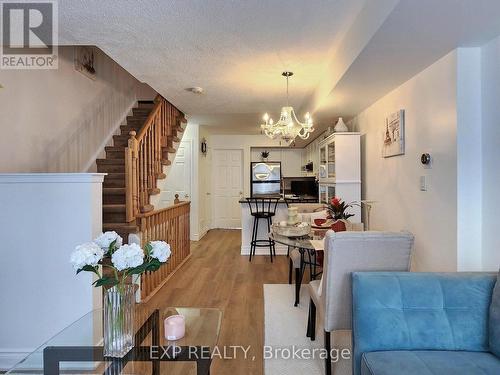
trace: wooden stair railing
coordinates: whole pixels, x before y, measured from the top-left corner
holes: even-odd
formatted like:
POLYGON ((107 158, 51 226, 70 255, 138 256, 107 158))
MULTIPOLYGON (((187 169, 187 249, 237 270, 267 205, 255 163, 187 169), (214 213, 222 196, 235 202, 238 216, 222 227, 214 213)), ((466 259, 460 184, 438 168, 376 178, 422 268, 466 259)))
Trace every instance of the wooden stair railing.
POLYGON ((149 202, 149 196, 157 192, 157 179, 166 177, 162 172, 164 164, 169 166, 168 153, 176 153, 172 143, 179 140, 177 133, 183 131, 181 122, 185 122, 184 115, 159 94, 155 100, 154 107, 148 116, 145 123, 138 132, 132 130, 129 134, 128 146, 125 150, 125 181, 126 203, 126 222, 132 222, 140 215, 151 211, 155 208, 149 202))
POLYGON ((183 202, 160 210, 152 211, 142 214, 137 217, 139 227, 142 234, 141 242, 143 246, 148 242, 154 240, 163 240, 170 244, 172 252, 168 263, 163 265, 155 272, 147 272, 141 275, 141 300, 145 302, 161 288, 168 279, 188 258, 190 254, 190 202, 183 202))
MULTIPOLYGON (((186 122, 184 114, 162 97, 158 95, 148 109, 136 109, 137 113, 147 116, 145 122, 136 127, 125 127, 121 132, 128 132, 128 140, 117 137, 116 141, 125 142, 124 157, 124 173, 117 173, 116 177, 124 177, 125 205, 105 207, 107 209, 124 209, 124 217, 127 224, 136 229, 127 228, 128 233, 141 232, 141 241, 143 246, 150 240, 163 240, 170 244, 172 252, 169 262, 161 267, 157 272, 141 274, 141 299, 147 301, 187 259, 190 253, 189 228, 190 202, 179 203, 167 208, 156 210, 150 203, 150 196, 159 193, 156 180, 165 178, 163 167, 170 164, 169 155, 175 153, 174 143, 181 142, 177 134, 184 131, 181 124, 186 122)), ((115 146, 106 152, 120 152, 123 148, 117 150, 115 146)))

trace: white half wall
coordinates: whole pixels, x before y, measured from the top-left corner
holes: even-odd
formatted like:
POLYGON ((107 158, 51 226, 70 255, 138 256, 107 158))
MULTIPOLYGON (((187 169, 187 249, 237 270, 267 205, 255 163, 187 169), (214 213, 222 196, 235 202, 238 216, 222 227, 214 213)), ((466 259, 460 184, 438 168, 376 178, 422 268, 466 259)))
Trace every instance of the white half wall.
POLYGON ((2 307, 0 311, 0 369, 8 368, 64 328, 93 309, 101 307, 101 288, 92 288, 93 275, 86 272, 76 275, 69 262, 70 255, 76 245, 90 241, 102 231, 102 174, 0 174, 0 206, 2 210, 0 217, 0 227, 2 270, 0 274, 0 294, 2 298, 2 307))
POLYGON ((407 230, 413 233, 416 238, 413 269, 420 271, 457 271, 457 148, 456 79, 457 53, 453 51, 372 105, 356 117, 353 122, 354 128, 362 133, 362 199, 372 200, 376 201, 371 212, 371 227, 375 230, 407 230), (401 109, 405 110, 406 155, 387 158, 381 156, 382 133, 385 128, 385 118, 391 113, 401 109), (420 154, 429 152, 433 159, 431 168, 425 168, 420 162, 420 154), (420 191, 420 176, 425 176, 428 191, 420 191))

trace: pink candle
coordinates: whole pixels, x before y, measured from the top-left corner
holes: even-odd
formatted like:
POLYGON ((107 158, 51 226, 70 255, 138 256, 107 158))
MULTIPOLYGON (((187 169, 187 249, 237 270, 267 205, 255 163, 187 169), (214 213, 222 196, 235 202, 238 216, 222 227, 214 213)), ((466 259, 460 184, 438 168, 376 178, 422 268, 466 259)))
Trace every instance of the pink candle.
POLYGON ((173 315, 166 318, 164 322, 165 336, 166 340, 178 340, 185 336, 185 320, 184 316, 180 315, 173 315))

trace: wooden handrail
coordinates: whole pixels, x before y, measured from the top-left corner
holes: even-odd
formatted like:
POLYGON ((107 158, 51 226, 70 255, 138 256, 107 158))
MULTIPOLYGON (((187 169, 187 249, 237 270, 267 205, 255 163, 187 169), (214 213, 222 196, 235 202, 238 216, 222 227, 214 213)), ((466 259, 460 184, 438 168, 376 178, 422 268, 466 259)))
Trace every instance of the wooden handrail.
POLYGON ((144 213, 138 214, 137 218, 144 218, 159 214, 163 212, 171 210, 174 208, 182 207, 183 206, 190 205, 190 201, 182 201, 182 202, 160 209, 144 213))
POLYGON ((154 119, 159 111, 160 111, 162 103, 162 99, 164 99, 159 95, 157 95, 154 100, 155 105, 149 114, 144 124, 135 138, 139 141, 141 141, 147 133, 149 129, 153 124, 154 119))
POLYGON ((140 215, 154 208, 148 203, 151 192, 155 191, 158 177, 162 174, 163 165, 168 163, 168 152, 178 128, 180 120, 184 118, 183 114, 159 94, 155 99, 155 104, 138 133, 132 130, 129 134, 128 146, 125 150, 125 177, 126 199, 126 216, 127 222, 132 222, 140 215))
POLYGON ((167 264, 162 265, 155 273, 147 272, 141 275, 141 300, 146 301, 159 290, 173 273, 186 261, 190 254, 190 202, 184 202, 159 210, 142 214, 137 219, 140 228, 142 245, 144 246, 147 242, 154 240, 162 240, 168 242, 171 248, 171 256, 167 264))

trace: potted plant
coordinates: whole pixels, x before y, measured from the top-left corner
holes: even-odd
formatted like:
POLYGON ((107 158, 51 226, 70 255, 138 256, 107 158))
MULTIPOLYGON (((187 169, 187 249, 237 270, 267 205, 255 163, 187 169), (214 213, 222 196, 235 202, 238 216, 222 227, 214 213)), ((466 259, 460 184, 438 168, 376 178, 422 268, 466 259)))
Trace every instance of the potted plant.
POLYGON ((261 152, 261 157, 262 161, 267 162, 269 155, 270 154, 269 151, 265 150, 261 152))
POLYGON ((334 196, 330 201, 325 207, 328 214, 327 219, 333 219, 332 230, 337 232, 346 230, 346 222, 350 217, 355 216, 347 210, 358 204, 354 202, 347 203, 339 198, 334 196))
POLYGON ((97 280, 92 284, 96 287, 104 287, 103 305, 104 309, 104 355, 111 357, 122 357, 133 348, 135 335, 134 328, 134 318, 135 286, 132 282, 132 276, 155 271, 168 261, 171 253, 170 247, 165 241, 151 241, 142 249, 138 244, 128 244, 122 245, 122 238, 115 232, 106 232, 97 237, 94 241, 77 246, 71 255, 70 260, 77 274, 83 271, 91 272, 97 275, 97 280))

